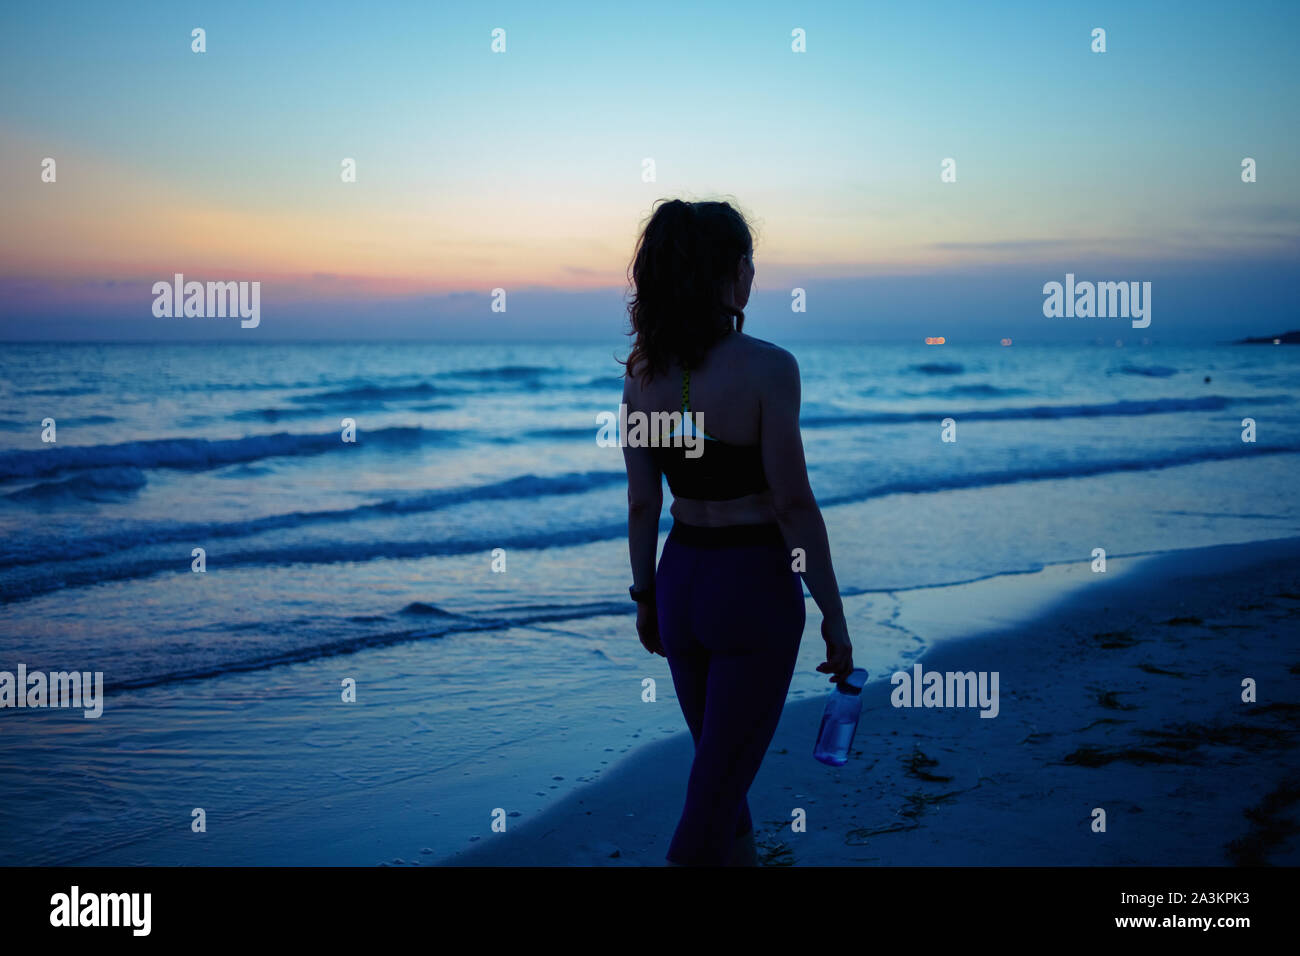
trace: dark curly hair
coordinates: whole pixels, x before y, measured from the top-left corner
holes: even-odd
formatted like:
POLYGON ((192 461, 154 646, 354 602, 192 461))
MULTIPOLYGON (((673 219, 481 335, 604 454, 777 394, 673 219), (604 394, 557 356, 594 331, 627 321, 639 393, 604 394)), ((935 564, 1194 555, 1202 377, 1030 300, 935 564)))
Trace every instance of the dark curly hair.
POLYGON ((752 233, 743 215, 727 202, 713 201, 690 202, 660 199, 639 236, 629 272, 632 295, 628 305, 631 328, 627 335, 636 337, 624 365, 644 383, 666 370, 674 359, 689 369, 697 365, 711 346, 729 332, 743 330, 744 311, 723 301, 723 291, 742 257, 752 255, 752 233))

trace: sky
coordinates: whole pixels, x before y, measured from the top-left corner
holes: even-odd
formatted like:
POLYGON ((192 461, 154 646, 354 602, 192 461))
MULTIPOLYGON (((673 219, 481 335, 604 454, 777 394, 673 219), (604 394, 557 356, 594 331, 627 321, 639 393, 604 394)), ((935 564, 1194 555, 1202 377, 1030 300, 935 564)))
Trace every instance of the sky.
POLYGON ((1213 341, 1300 327, 1294 285, 1300 274, 1299 3, 963 3, 166 3, 5 5, 0 28, 0 339, 583 339, 624 329, 627 267, 639 229, 658 198, 732 199, 755 226, 756 283, 746 327, 761 337, 982 340, 1009 333, 1032 340, 1094 339, 1105 320, 1045 318, 1042 286, 1051 280, 1152 281, 1152 325, 1142 333, 1160 340, 1213 341), (194 281, 260 281, 262 318, 254 330, 223 318, 154 318, 152 286, 179 273, 194 281), (1256 160, 1257 182, 1241 182, 1242 158, 1256 160), (191 51, 193 28, 205 30, 206 53, 191 51), (955 160, 956 182, 941 182, 943 160, 955 160), (793 289, 804 289, 806 312, 791 311, 793 289), (56 181, 41 181, 44 159, 55 159, 56 181), (505 312, 492 311, 493 289, 505 289, 505 312), (1092 51, 1096 27, 1106 30, 1106 52, 1092 51), (356 182, 342 181, 343 160, 355 160, 356 182), (803 30, 806 52, 793 52, 793 30, 803 30), (504 30, 505 52, 491 49, 496 28, 504 30))

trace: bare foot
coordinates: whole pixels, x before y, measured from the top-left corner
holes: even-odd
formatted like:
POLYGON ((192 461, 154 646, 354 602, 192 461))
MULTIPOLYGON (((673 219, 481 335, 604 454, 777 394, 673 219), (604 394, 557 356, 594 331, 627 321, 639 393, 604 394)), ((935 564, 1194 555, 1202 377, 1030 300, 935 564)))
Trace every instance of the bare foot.
POLYGON ((753 829, 735 839, 727 866, 760 866, 758 859, 753 829))

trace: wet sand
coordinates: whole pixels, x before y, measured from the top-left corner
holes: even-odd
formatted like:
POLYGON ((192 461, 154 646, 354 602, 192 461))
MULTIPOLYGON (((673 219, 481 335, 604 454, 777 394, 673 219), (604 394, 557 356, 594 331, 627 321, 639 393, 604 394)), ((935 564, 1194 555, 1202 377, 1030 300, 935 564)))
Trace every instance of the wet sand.
MULTIPOLYGON (((1031 621, 936 645, 919 660, 926 671, 998 672, 998 716, 982 719, 976 707, 892 707, 890 683, 868 684, 852 759, 843 769, 824 766, 810 756, 823 702, 811 699, 790 702, 749 796, 763 865, 1300 865, 1300 538, 1172 552, 1146 559, 1121 577, 1098 574, 1031 621), (1256 682, 1256 702, 1243 702, 1243 679, 1256 682), (802 809, 807 832, 795 832, 791 822, 802 809), (1105 812, 1105 831, 1096 830, 1099 809, 1105 812)), ((602 777, 534 818, 509 822, 507 833, 488 833, 445 865, 661 865, 681 804, 693 749, 686 732, 636 750, 602 777)), ((959 620, 970 595, 953 588, 934 593, 930 616, 959 620)), ((997 579, 969 586, 996 603, 997 579)))

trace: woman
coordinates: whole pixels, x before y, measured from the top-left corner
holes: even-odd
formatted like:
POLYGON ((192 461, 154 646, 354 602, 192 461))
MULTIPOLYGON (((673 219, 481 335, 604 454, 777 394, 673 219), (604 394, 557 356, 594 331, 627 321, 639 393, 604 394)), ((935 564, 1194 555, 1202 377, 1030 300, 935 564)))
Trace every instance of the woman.
POLYGON ((742 215, 727 203, 672 200, 657 206, 640 236, 631 268, 630 334, 636 336, 628 358, 623 400, 629 413, 681 413, 670 443, 624 449, 629 488, 629 543, 639 639, 649 652, 665 656, 695 748, 684 809, 666 856, 671 865, 757 865, 747 794, 777 726, 792 676, 805 621, 805 606, 794 551, 802 548, 805 581, 822 614, 827 660, 816 668, 838 683, 853 670, 852 652, 823 520, 809 485, 799 428, 800 384, 798 365, 788 352, 742 332, 754 269, 751 233, 742 215), (673 493, 672 524, 656 574, 655 561, 664 474, 673 493))

